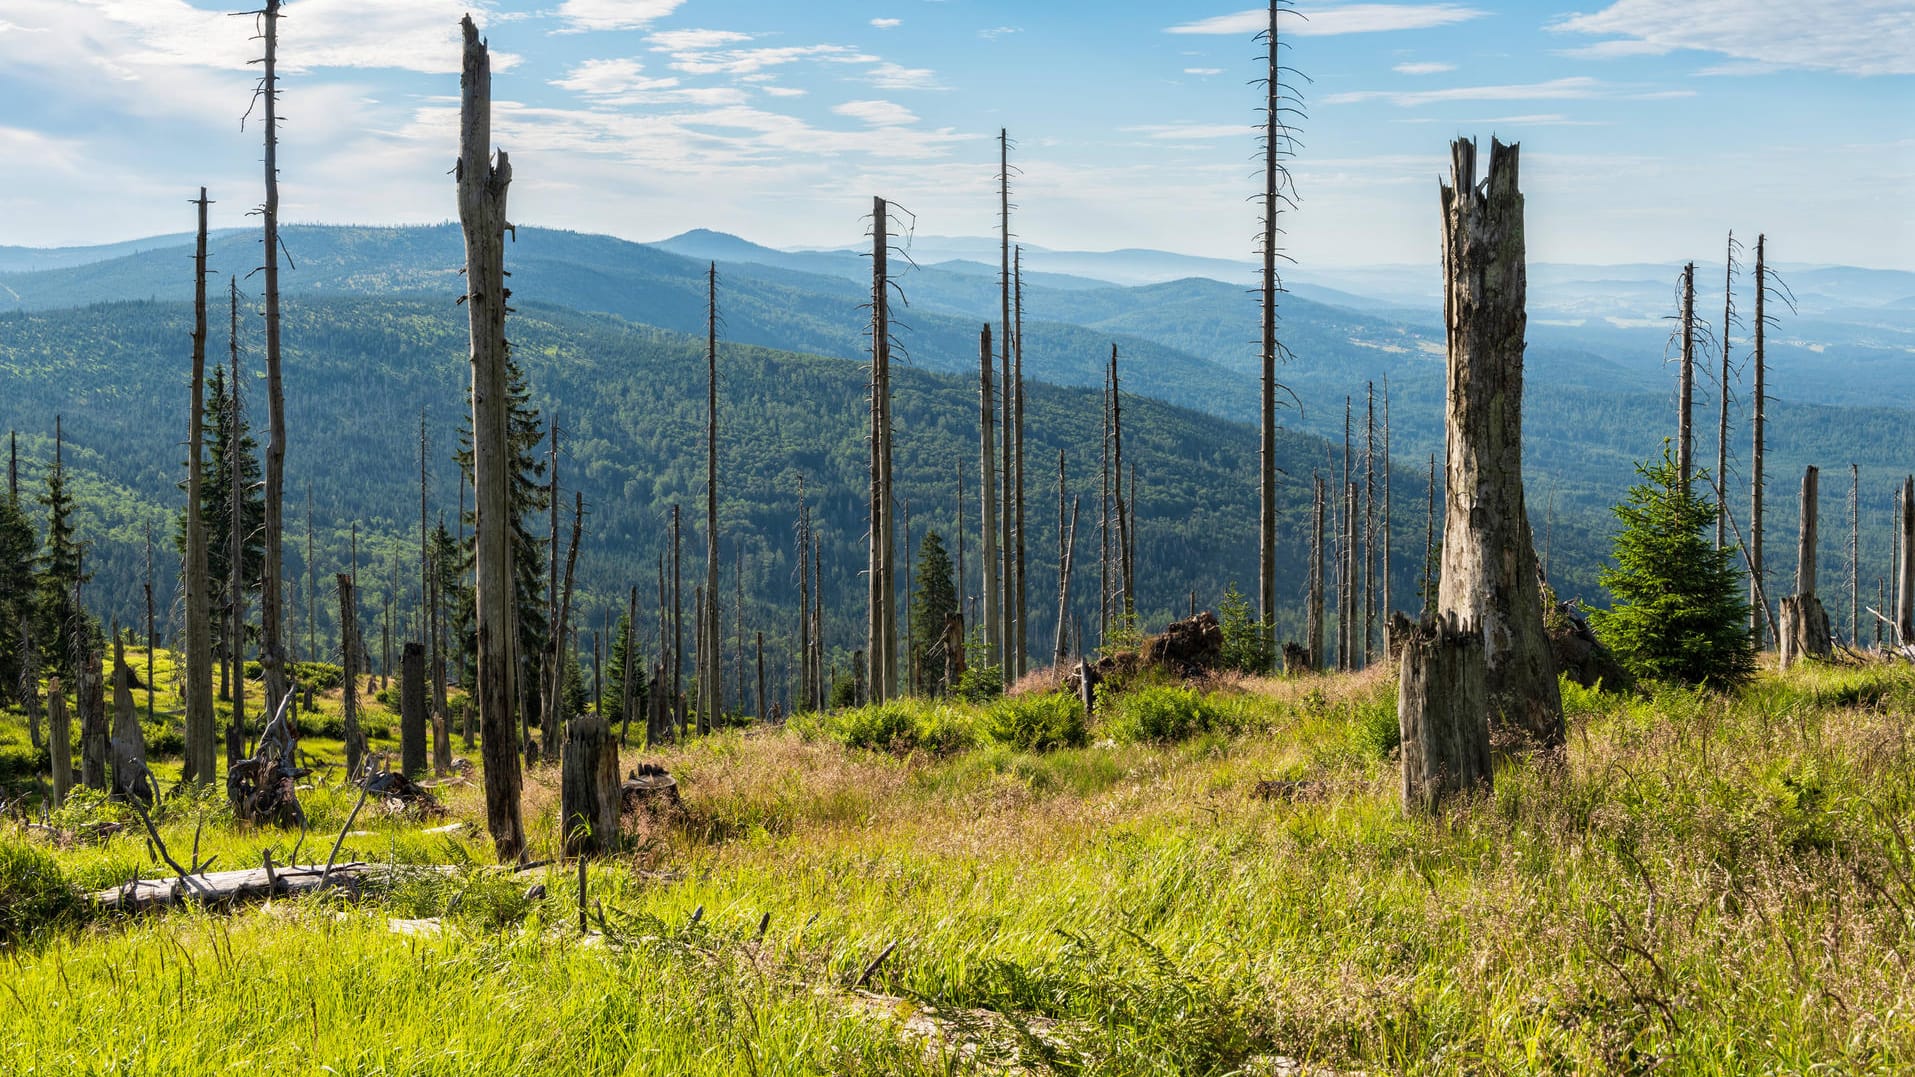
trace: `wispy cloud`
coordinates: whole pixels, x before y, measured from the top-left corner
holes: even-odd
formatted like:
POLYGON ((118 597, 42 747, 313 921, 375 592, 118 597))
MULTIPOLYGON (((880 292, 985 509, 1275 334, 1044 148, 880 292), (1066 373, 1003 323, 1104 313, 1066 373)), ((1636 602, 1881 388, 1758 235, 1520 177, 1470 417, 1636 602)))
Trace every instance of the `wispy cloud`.
MULTIPOLYGON (((1366 3, 1314 9, 1292 18, 1280 18, 1279 30, 1299 36, 1323 36, 1421 29, 1445 26, 1481 17, 1485 12, 1462 4, 1450 3, 1424 4, 1396 4, 1366 3)), ((1180 34, 1235 35, 1253 34, 1268 27, 1268 9, 1252 10, 1211 17, 1167 27, 1166 32, 1180 34)))
POLYGON ((881 100, 857 100, 842 103, 831 108, 834 113, 860 120, 870 125, 880 127, 903 126, 917 123, 918 117, 907 108, 892 102, 881 100))
POLYGON ((674 13, 686 0, 563 0, 556 13, 567 24, 565 32, 628 30, 646 29, 653 23, 674 13))
POLYGON ((1415 107, 1442 102, 1463 101, 1548 100, 1581 99, 1599 96, 1605 92, 1605 85, 1592 77, 1576 76, 1535 83, 1455 87, 1423 91, 1356 91, 1328 95, 1320 100, 1325 105, 1349 104, 1381 100, 1403 107, 1415 107))
POLYGON ((1212 67, 1190 67, 1183 69, 1183 74, 1204 77, 1215 76, 1223 73, 1223 69, 1212 67))
POLYGON ((889 62, 877 62, 866 75, 865 80, 880 89, 901 90, 935 90, 943 88, 935 71, 925 68, 912 68, 889 62))
POLYGON ((872 27, 880 29, 888 29, 895 28, 901 25, 902 20, 898 18, 884 17, 870 19, 869 23, 872 27))
POLYGON ((1190 124, 1142 125, 1122 127, 1122 131, 1137 133, 1156 140, 1201 141, 1225 138, 1246 137, 1254 130, 1247 124, 1190 124))
POLYGON ((1598 12, 1572 15, 1550 27, 1559 32, 1614 36, 1620 40, 1600 42, 1573 53, 1587 59, 1661 54, 1680 49, 1707 51, 1779 67, 1825 69, 1866 76, 1915 74, 1915 25, 1906 0, 1797 0, 1784 11, 1762 0, 1694 0, 1672 5, 1659 0, 1618 0, 1598 12))
POLYGON ((1572 119, 1556 113, 1504 116, 1471 121, 1470 125, 1494 125, 1499 124, 1522 127, 1556 126, 1561 127, 1582 127, 1613 126, 1613 121, 1572 119))
POLYGON ((988 40, 994 40, 1009 35, 1021 32, 1021 27, 1002 26, 978 30, 978 37, 988 40))
POLYGON ((1444 73, 1455 70, 1456 65, 1451 63, 1432 61, 1398 63, 1391 69, 1400 74, 1417 76, 1444 73))

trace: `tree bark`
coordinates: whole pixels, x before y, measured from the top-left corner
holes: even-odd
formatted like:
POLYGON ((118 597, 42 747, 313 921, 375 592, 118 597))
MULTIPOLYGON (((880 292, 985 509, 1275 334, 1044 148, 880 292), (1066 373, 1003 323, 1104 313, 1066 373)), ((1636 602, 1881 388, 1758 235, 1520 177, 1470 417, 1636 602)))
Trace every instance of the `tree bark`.
POLYGON ((103 791, 108 790, 109 729, 103 688, 102 657, 98 651, 89 651, 81 664, 79 675, 79 705, 81 724, 81 764, 82 782, 88 788, 103 791))
POLYGON ((1015 633, 1012 664, 1018 678, 1028 669, 1029 648, 1028 643, 1029 609, 1027 590, 1027 562, 1025 458, 1025 385, 1022 373, 1022 324, 1023 302, 1021 274, 1021 245, 1014 255, 1014 326, 1012 374, 1014 453, 1008 464, 1014 472, 1012 487, 1014 499, 1011 513, 1015 535, 1013 596, 1015 633))
POLYGON ((280 245, 278 230, 279 198, 276 156, 277 144, 276 26, 282 0, 266 0, 263 12, 264 59, 261 83, 264 115, 264 156, 265 198, 262 209, 264 255, 265 359, 269 417, 269 437, 265 455, 264 494, 264 553, 259 657, 265 689, 265 712, 273 713, 289 689, 283 641, 282 551, 284 466, 287 434, 281 366, 281 308, 278 278, 280 245))
POLYGON ((1395 621, 1404 644, 1398 696, 1402 767, 1402 802, 1405 813, 1437 813, 1448 799, 1492 786, 1485 634, 1451 612, 1413 627, 1401 616, 1395 621))
POLYGON ((462 20, 463 42, 460 158, 455 169, 466 259, 474 444, 473 478, 477 524, 475 562, 477 661, 471 703, 479 708, 488 828, 501 861, 518 860, 525 846, 520 803, 520 764, 514 726, 513 610, 514 596, 509 489, 513 464, 508 430, 507 343, 504 329, 508 295, 504 284, 503 251, 507 193, 512 176, 508 155, 502 150, 491 160, 490 56, 469 16, 462 20))
POLYGON ((1905 646, 1915 643, 1915 476, 1906 478, 1901 490, 1899 520, 1900 541, 1898 550, 1896 627, 1899 644, 1905 646))
POLYGON ((351 573, 339 573, 336 577, 339 599, 343 659, 342 720, 347 771, 350 780, 358 780, 366 744, 358 722, 359 657, 361 652, 355 598, 355 587, 351 573))
MULTIPOLYGON (((228 619, 226 647, 231 706, 226 745, 228 768, 238 764, 245 753, 245 730, 246 698, 244 661, 245 611, 242 471, 235 459, 228 466, 229 534, 225 536, 228 542, 228 619)), ((229 445, 239 445, 240 407, 238 325, 238 295, 235 277, 229 277, 229 352, 230 370, 229 445)))
POLYGON ((1544 632, 1537 562, 1524 498, 1521 441, 1526 285, 1522 197, 1518 185, 1518 146, 1492 141, 1486 183, 1477 187, 1475 143, 1454 141, 1452 183, 1442 186, 1447 342, 1447 512, 1438 611, 1482 632, 1490 721, 1518 730, 1547 749, 1563 744, 1564 724, 1556 672, 1544 632))
POLYGON ((133 672, 125 662, 123 641, 115 626, 113 687, 114 711, 110 749, 114 794, 151 804, 157 795, 148 778, 145 739, 132 689, 133 672))
POLYGON ((1692 261, 1683 269, 1680 339, 1679 409, 1677 463, 1682 486, 1685 491, 1689 488, 1693 472, 1693 414, 1695 346, 1694 301, 1694 265, 1692 261))
POLYGON ((1257 610, 1268 654, 1275 655, 1276 561, 1276 471, 1275 452, 1276 366, 1278 355, 1276 307, 1279 283, 1276 269, 1280 183, 1279 141, 1282 125, 1280 107, 1279 2, 1270 0, 1266 44, 1263 219, 1261 252, 1261 322, 1258 485, 1259 499, 1258 593, 1257 610))
POLYGON ((1323 561, 1325 530, 1325 484, 1321 475, 1316 473, 1313 477, 1313 501, 1310 564, 1308 570, 1308 590, 1306 618, 1307 665, 1312 669, 1322 669, 1324 662, 1324 584, 1323 561))
POLYGON ((561 776, 562 846, 566 856, 595 856, 615 850, 618 842, 620 794, 617 747, 603 718, 595 714, 572 719, 565 735, 561 776))
POLYGON ((402 644, 400 688, 401 692, 401 770, 409 776, 423 773, 428 765, 427 728, 428 695, 426 683, 426 664, 424 646, 416 642, 408 641, 402 644))
POLYGON ((867 675, 874 703, 888 699, 895 689, 895 599, 892 560, 894 554, 891 518, 889 405, 888 208, 884 198, 873 197, 871 356, 869 391, 869 495, 867 591, 867 675))
POLYGON ((1752 455, 1751 464, 1749 558, 1751 581, 1751 631, 1759 651, 1767 629, 1762 594, 1765 577, 1763 557, 1764 516, 1763 512, 1766 427, 1765 301, 1766 295, 1766 236, 1758 235, 1755 270, 1755 306, 1752 363, 1752 455))
POLYGON ((185 647, 184 751, 183 778, 207 785, 215 778, 216 741, 213 693, 209 567, 206 530, 202 513, 204 473, 204 391, 207 324, 206 264, 208 200, 203 186, 197 201, 198 219, 195 260, 195 317, 192 341, 192 361, 184 579, 186 632, 185 647))
POLYGON ((47 701, 49 722, 48 735, 52 805, 56 808, 62 806, 73 785, 73 768, 71 742, 71 724, 61 680, 57 675, 49 679, 47 701))
POLYGON ((991 326, 986 322, 980 334, 980 384, 982 544, 982 587, 984 607, 984 625, 985 665, 1001 663, 1002 627, 1002 598, 998 578, 999 571, 997 493, 997 468, 994 449, 995 429, 991 326))

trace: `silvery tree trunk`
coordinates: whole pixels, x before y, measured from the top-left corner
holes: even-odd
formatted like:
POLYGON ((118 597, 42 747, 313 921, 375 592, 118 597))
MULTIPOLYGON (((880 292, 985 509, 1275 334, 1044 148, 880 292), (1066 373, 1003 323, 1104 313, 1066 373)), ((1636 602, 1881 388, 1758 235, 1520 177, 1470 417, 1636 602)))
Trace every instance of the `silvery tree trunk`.
POLYGON ((214 714, 210 606, 209 556, 203 515, 204 451, 204 386, 207 327, 206 262, 208 201, 204 186, 200 191, 195 262, 195 316, 192 340, 192 361, 184 578, 186 631, 185 646, 184 752, 183 777, 205 785, 214 779, 216 734, 214 714))
POLYGON ((1518 184, 1518 146, 1492 141, 1486 180, 1478 186, 1474 141, 1452 142, 1452 182, 1442 186, 1447 364, 1446 390, 1447 504, 1438 610, 1482 632, 1490 719, 1548 748, 1563 743, 1564 727, 1558 681, 1544 631, 1537 562, 1524 497, 1521 442, 1526 281, 1522 196, 1518 184))

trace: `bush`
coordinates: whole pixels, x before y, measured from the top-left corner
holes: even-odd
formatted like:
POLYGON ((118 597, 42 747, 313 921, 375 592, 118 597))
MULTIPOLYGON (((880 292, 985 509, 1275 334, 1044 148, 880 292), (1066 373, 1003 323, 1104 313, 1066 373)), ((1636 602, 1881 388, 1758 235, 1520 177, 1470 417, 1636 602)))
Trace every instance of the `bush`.
POLYGON ((84 899, 68 880, 55 860, 43 851, 26 844, 0 839, 0 949, 10 949, 36 936, 83 920, 88 910, 84 899))
POLYGON ((1401 731, 1394 694, 1353 702, 1349 735, 1350 748, 1360 756, 1381 759, 1387 758, 1401 744, 1401 731))
MULTIPOLYGON (((301 735, 343 740, 345 734, 343 714, 335 712, 302 711, 298 719, 298 727, 301 735)), ((392 734, 390 722, 371 720, 362 712, 359 719, 360 730, 368 740, 389 738, 392 734)))
POLYGON ((955 752, 973 746, 978 739, 975 722, 969 715, 949 706, 921 700, 901 700, 842 710, 817 718, 816 730, 848 747, 901 753, 919 750, 940 754, 955 752))
POLYGON ((1250 674, 1266 674, 1272 670, 1275 658, 1268 636, 1269 622, 1254 619, 1254 609, 1233 582, 1227 588, 1219 607, 1219 620, 1223 641, 1220 662, 1223 669, 1250 674))
POLYGON ((985 730, 993 740, 1024 750, 1041 751, 1067 747, 1081 747, 1089 741, 1089 729, 1081 702, 1073 695, 1064 692, 999 700, 988 709, 985 716, 985 730))
POLYGON ((342 686, 344 678, 343 668, 337 664, 320 662, 294 662, 291 667, 291 675, 293 680, 302 687, 321 693, 332 691, 342 686))
POLYGON ((961 675, 954 693, 960 698, 973 703, 987 703, 1002 696, 1005 688, 1002 665, 968 666, 961 675))
POLYGON ((1157 685, 1111 696, 1107 702, 1107 728, 1113 738, 1123 741, 1169 743, 1224 729, 1229 721, 1225 711, 1206 696, 1194 689, 1178 685, 1157 685))

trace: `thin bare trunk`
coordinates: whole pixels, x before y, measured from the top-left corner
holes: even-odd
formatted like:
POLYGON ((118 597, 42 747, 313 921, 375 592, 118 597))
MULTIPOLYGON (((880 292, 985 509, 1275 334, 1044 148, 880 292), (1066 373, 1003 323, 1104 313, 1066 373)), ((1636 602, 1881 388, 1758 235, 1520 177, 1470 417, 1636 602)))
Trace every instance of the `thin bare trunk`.
POLYGON ((997 469, 994 451, 995 429, 991 326, 986 322, 980 334, 980 389, 982 524, 982 594, 984 605, 984 623, 985 665, 993 665, 1001 663, 1002 632, 1001 627, 1002 598, 998 581, 999 557, 997 540, 998 520, 996 493, 997 489, 997 469))
POLYGON ((1274 660, 1276 654, 1274 625, 1276 602, 1276 467, 1275 454, 1276 366, 1278 355, 1276 302, 1279 288, 1276 269, 1281 168, 1280 158, 1281 117, 1278 0, 1270 0, 1266 43, 1263 221, 1261 252, 1261 323, 1258 484, 1259 496, 1258 595, 1257 608, 1267 651, 1274 660))
POLYGON ((1718 444, 1715 478, 1719 495, 1717 499, 1716 545, 1719 550, 1727 545, 1727 507, 1726 500, 1729 432, 1729 410, 1731 367, 1731 347, 1730 334, 1734 315, 1733 292, 1736 264, 1734 235, 1732 230, 1728 236, 1725 258, 1725 288, 1724 317, 1719 331, 1718 444))
POLYGON ((204 452, 204 389, 207 328, 206 264, 208 198, 203 186, 197 201, 198 219, 195 261, 195 318, 192 338, 185 579, 186 621, 186 682, 183 778, 204 785, 215 779, 215 747, 217 739, 214 713, 210 611, 209 555, 203 514, 204 452))
POLYGON ((265 356, 269 425, 269 437, 265 455, 264 514, 264 553, 262 589, 260 659, 268 713, 276 708, 288 690, 283 647, 282 551, 284 466, 287 434, 281 367, 281 319, 278 258, 280 251, 278 228, 279 202, 277 162, 277 25, 282 0, 265 0, 263 16, 264 55, 260 94, 264 113, 264 159, 265 198, 262 208, 264 258, 265 356))
POLYGON ((1324 669, 1324 608, 1325 594, 1323 565, 1325 530, 1325 483, 1321 474, 1316 472, 1313 476, 1312 523, 1306 619, 1306 643, 1310 668, 1324 669))
POLYGON ((1693 472, 1693 414, 1695 346, 1694 301, 1694 263, 1690 262, 1683 269, 1680 334, 1679 409, 1677 463, 1681 483, 1684 490, 1689 488, 1693 472))
POLYGON ((717 475, 718 463, 716 264, 708 266, 707 341, 706 507, 706 579, 704 591, 708 605, 704 622, 707 633, 702 648, 705 665, 699 670, 700 708, 700 726, 709 731, 722 713, 723 684, 719 642, 722 637, 719 615, 719 555, 717 475))
POLYGON ((1013 406, 1014 455, 1009 465, 1014 469, 1012 517, 1015 531, 1014 578, 1015 637, 1013 659, 1016 674, 1020 677, 1027 671, 1029 649, 1028 645, 1027 554, 1025 507, 1025 385, 1022 373, 1023 347, 1022 327, 1023 301, 1020 246, 1016 250, 1014 262, 1014 325, 1012 386, 1013 406))
POLYGON ((1760 606, 1765 576, 1763 557, 1764 511, 1764 477, 1766 422, 1765 303, 1767 283, 1766 274, 1766 237, 1759 234, 1756 251, 1754 333, 1753 341, 1752 420, 1753 442, 1751 465, 1751 500, 1749 550, 1752 607, 1751 630, 1759 649, 1764 637, 1766 619, 1760 606))

